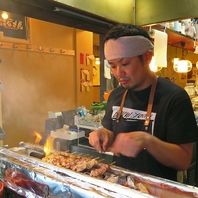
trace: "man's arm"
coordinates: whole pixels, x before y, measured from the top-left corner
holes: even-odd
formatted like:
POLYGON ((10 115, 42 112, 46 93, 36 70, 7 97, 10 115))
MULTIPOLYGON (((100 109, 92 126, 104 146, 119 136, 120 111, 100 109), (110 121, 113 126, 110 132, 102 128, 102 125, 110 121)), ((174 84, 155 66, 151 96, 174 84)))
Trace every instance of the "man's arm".
POLYGON ((153 136, 149 141, 148 139, 148 143, 146 147, 146 148, 150 154, 154 156, 161 164, 174 168, 178 170, 185 170, 189 168, 191 162, 193 151, 193 143, 179 144, 180 145, 165 142, 153 136))
POLYGON ((139 131, 135 132, 127 133, 122 133, 118 134, 111 147, 108 148, 108 151, 110 151, 114 153, 114 154, 118 156, 121 154, 130 157, 136 157, 142 149, 147 149, 147 150, 157 161, 166 166, 174 168, 178 170, 185 170, 190 166, 193 150, 193 143, 181 144, 179 145, 165 142, 161 140, 156 137, 149 134, 145 132, 139 131))

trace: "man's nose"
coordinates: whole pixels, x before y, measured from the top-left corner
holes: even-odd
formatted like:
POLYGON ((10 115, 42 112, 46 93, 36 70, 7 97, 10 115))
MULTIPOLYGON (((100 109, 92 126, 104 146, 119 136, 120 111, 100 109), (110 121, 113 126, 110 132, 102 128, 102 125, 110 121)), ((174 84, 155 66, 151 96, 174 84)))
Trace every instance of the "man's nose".
POLYGON ((116 74, 118 77, 123 75, 124 72, 123 67, 119 66, 116 68, 116 74))

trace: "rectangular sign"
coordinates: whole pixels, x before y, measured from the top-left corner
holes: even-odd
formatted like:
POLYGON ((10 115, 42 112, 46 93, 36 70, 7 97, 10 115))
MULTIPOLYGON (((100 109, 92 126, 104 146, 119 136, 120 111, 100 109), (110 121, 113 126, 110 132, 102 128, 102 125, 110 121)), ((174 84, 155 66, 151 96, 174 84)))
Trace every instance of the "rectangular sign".
POLYGON ((0 11, 0 31, 3 32, 4 37, 9 37, 13 38, 20 39, 28 40, 29 38, 28 30, 27 17, 15 14, 10 13, 8 12, 0 11), (3 17, 3 13, 5 17, 4 19, 3 17), (6 13, 7 15, 7 16, 5 15, 6 13))

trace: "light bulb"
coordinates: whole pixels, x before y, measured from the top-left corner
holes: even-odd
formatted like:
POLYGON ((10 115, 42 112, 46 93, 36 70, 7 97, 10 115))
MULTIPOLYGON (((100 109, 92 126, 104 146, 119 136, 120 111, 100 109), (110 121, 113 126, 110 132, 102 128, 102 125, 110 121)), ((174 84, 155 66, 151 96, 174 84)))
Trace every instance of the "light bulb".
POLYGON ((198 62, 196 62, 196 67, 198 70, 198 62))
POLYGON ((5 11, 4 13, 1 14, 3 15, 1 15, 3 19, 8 19, 8 15, 5 11))
POLYGON ((154 56, 153 56, 151 61, 149 65, 151 71, 156 72, 160 71, 162 68, 163 67, 158 66, 155 64, 155 60, 154 56))
POLYGON ((192 63, 190 61, 186 60, 174 60, 174 64, 173 67, 176 72, 181 73, 186 73, 192 70, 192 63))
POLYGON ((95 58, 95 63, 96 65, 100 65, 100 58, 95 58))

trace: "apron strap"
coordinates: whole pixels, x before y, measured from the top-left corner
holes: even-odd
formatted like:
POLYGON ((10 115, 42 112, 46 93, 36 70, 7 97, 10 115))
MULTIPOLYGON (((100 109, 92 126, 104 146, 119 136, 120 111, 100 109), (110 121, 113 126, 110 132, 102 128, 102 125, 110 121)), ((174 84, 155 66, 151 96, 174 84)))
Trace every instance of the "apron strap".
POLYGON ((116 116, 116 121, 119 122, 120 117, 122 113, 123 108, 125 100, 128 90, 128 88, 124 93, 122 97, 121 103, 120 106, 117 117, 116 116))
MULTIPOLYGON (((146 119, 144 123, 145 128, 147 131, 150 121, 151 113, 153 104, 154 96, 156 88, 157 80, 157 78, 154 74, 153 77, 152 85, 149 97, 149 100, 147 108, 147 112, 146 119)), ((122 98, 119 111, 118 110, 118 114, 116 118, 116 122, 119 122, 120 117, 122 113, 123 108, 125 100, 128 90, 126 90, 123 95, 122 98)))
POLYGON ((149 102, 147 108, 147 112, 146 119, 144 123, 145 129, 149 129, 148 128, 150 121, 151 113, 153 104, 154 96, 156 88, 157 80, 157 78, 154 74, 153 79, 153 80, 151 89, 149 97, 149 102))

